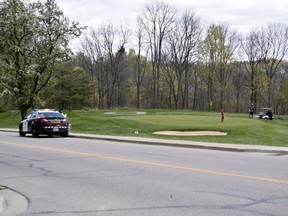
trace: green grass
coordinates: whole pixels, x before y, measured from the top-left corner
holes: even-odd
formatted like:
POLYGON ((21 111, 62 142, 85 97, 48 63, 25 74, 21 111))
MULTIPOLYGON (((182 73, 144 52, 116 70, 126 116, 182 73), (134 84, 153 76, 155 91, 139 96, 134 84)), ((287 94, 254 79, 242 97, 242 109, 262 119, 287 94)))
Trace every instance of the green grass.
MULTIPOLYGON (((269 120, 249 119, 247 114, 238 114, 228 113, 224 123, 220 123, 220 114, 215 112, 200 112, 184 110, 178 111, 172 110, 140 110, 146 112, 146 115, 136 114, 137 110, 81 110, 67 112, 69 120, 72 125, 72 132, 79 133, 85 133, 107 135, 134 136, 170 139, 176 139, 215 142, 223 143, 267 145, 274 146, 288 146, 288 119, 286 116, 279 118, 276 115, 274 120, 269 120), (185 137, 153 135, 153 131, 161 131, 163 130, 176 130, 180 131, 203 130, 207 130, 227 132, 228 136, 185 136, 185 137), (138 130, 138 134, 134 133, 138 130), (105 113, 110 112, 110 114, 105 113)), ((0 113, 0 127, 9 128, 17 128, 20 120, 20 114, 17 112, 0 113)))

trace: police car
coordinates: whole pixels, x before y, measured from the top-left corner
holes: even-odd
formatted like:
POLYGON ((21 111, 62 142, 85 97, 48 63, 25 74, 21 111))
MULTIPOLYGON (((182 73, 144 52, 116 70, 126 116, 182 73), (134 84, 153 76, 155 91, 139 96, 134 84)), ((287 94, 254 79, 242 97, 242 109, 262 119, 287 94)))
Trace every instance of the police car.
POLYGON ((37 137, 41 134, 45 134, 51 137, 55 134, 59 134, 63 137, 67 137, 69 132, 69 125, 68 118, 60 112, 55 110, 47 109, 36 109, 38 110, 33 110, 28 116, 24 118, 24 120, 20 122, 19 127, 19 134, 20 136, 24 136, 28 133, 32 134, 33 137, 37 137))

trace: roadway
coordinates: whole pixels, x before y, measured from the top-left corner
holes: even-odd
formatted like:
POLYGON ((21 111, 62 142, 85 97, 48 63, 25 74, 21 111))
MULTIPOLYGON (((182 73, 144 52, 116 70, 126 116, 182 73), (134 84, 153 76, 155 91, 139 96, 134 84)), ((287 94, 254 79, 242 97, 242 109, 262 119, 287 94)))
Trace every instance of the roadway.
POLYGON ((135 144, 131 142, 120 142, 111 140, 85 139, 73 137, 64 138, 30 137, 19 137, 17 133, 0 132, 0 184, 6 188, 10 188, 23 195, 28 202, 27 208, 22 215, 120 215, 208 215, 246 215, 250 216, 263 215, 286 216, 288 211, 288 155, 284 153, 268 152, 246 152, 216 151, 204 149, 135 144))

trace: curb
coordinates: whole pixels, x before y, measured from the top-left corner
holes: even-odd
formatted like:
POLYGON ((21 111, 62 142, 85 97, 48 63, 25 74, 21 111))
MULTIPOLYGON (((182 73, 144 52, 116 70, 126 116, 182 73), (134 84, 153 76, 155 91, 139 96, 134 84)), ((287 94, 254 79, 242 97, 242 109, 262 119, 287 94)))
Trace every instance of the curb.
MULTIPOLYGON (((288 154, 288 147, 268 146, 259 145, 239 144, 235 144, 213 143, 203 142, 191 141, 175 140, 161 139, 151 138, 135 137, 119 136, 97 135, 87 134, 73 133, 69 133, 69 137, 76 138, 88 139, 92 139, 121 142, 151 145, 168 146, 173 147, 177 147, 192 148, 199 149, 216 150, 221 151, 240 152, 244 152, 267 153, 272 153, 282 155, 288 154)), ((4 128, 0 128, 0 131, 7 132, 17 132, 18 134, 18 129, 4 128)))
POLYGON ((282 154, 288 154, 288 147, 275 147, 255 145, 227 144, 215 143, 199 142, 193 141, 173 140, 155 139, 151 138, 133 137, 120 137, 114 136, 96 135, 98 136, 87 134, 80 134, 72 133, 68 135, 71 137, 76 138, 93 139, 122 142, 131 143, 150 145, 168 146, 175 147, 193 148, 198 149, 216 150, 220 151, 241 152, 269 153, 282 154))

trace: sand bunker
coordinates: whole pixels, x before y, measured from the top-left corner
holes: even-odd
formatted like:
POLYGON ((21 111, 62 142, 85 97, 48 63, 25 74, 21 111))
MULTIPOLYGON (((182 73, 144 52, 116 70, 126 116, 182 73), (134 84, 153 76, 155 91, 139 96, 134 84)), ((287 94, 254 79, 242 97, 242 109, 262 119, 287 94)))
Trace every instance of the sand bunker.
POLYGON ((158 135, 162 135, 179 136, 225 136, 228 134, 224 132, 214 131, 158 131, 156 132, 152 133, 158 135))

